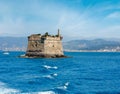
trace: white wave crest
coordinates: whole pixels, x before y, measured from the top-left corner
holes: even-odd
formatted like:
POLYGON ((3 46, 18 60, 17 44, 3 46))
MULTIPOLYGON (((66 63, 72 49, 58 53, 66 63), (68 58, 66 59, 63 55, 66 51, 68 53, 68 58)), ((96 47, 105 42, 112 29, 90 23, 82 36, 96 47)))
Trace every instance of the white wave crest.
POLYGON ((45 75, 47 76, 43 76, 44 78, 53 79, 54 79, 54 77, 50 75, 45 75))
POLYGON ((38 92, 38 94, 55 94, 55 92, 51 91, 47 91, 43 92, 38 92))
POLYGON ((69 83, 70 82, 66 82, 64 85, 64 86, 57 87, 57 89, 67 90, 69 83))
POLYGON ((58 76, 58 74, 56 73, 54 73, 53 76, 58 76))
POLYGON ((15 89, 9 88, 7 87, 5 83, 1 82, 0 83, 0 94, 14 94, 19 92, 20 91, 15 89))
POLYGON ((55 66, 51 67, 53 66, 43 65, 44 68, 49 69, 59 69, 57 68, 59 67, 55 66))
POLYGON ((59 75, 56 73, 52 74, 43 76, 45 78, 53 79, 57 76, 59 75))
POLYGON ((42 91, 40 92, 32 92, 20 93, 18 94, 55 94, 55 92, 51 91, 42 91))
POLYGON ((69 82, 67 82, 66 81, 65 86, 68 86, 69 84, 69 82))
POLYGON ((55 66, 51 68, 55 69, 59 69, 58 68, 57 66, 55 66))

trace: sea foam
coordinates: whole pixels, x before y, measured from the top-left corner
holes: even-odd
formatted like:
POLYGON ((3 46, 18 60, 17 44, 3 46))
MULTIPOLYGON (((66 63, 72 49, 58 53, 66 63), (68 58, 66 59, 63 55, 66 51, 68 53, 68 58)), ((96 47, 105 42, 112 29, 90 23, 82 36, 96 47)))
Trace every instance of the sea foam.
POLYGON ((42 92, 38 92, 38 94, 55 94, 55 92, 51 91, 46 91, 42 92))
POLYGON ((56 73, 52 74, 51 74, 43 76, 44 78, 53 79, 59 75, 56 73))
POLYGON ((59 69, 57 68, 59 67, 55 66, 51 67, 53 66, 43 65, 44 68, 49 69, 59 69))
POLYGON ((5 83, 1 82, 0 83, 0 94, 15 94, 19 92, 19 90, 14 89, 7 87, 5 83))
POLYGON ((44 78, 53 79, 54 79, 54 77, 50 75, 45 75, 47 76, 43 76, 44 78))
POLYGON ((57 94, 55 92, 51 91, 42 91, 38 92, 32 92, 20 93, 16 93, 19 94, 57 94))
POLYGON ((69 86, 69 82, 66 82, 63 86, 57 87, 57 89, 66 90, 67 90, 68 86, 69 86))

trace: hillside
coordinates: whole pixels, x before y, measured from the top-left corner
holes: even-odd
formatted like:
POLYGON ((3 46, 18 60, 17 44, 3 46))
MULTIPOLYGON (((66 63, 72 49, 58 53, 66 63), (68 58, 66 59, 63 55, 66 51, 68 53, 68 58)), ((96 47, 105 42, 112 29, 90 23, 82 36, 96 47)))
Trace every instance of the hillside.
POLYGON ((119 50, 120 44, 120 42, 116 41, 109 41, 102 39, 96 39, 92 40, 74 40, 62 43, 65 45, 63 45, 65 50, 89 50, 87 51, 96 50, 111 50, 115 49, 119 50))
POLYGON ((0 50, 7 50, 20 51, 25 50, 27 46, 27 38, 23 37, 0 37, 0 50))

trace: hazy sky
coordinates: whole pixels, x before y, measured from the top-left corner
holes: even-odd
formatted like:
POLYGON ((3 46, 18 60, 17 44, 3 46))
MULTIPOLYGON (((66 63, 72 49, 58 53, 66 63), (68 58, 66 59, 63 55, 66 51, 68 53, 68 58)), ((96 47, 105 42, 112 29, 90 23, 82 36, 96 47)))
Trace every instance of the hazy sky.
POLYGON ((42 33, 48 32, 51 34, 56 34, 58 27, 61 31, 61 34, 65 37, 69 39, 92 38, 119 38, 120 36, 120 0, 0 0, 0 36, 27 36, 34 33, 42 33))

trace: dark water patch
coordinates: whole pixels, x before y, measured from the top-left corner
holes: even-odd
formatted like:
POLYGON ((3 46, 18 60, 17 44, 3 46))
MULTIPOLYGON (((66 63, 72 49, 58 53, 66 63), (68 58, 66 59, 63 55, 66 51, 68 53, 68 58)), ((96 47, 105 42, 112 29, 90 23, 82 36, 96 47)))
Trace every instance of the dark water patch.
POLYGON ((120 94, 120 92, 118 92, 112 91, 114 92, 106 91, 99 92, 101 91, 97 92, 93 92, 96 94, 120 94))
POLYGON ((77 78, 80 80, 87 80, 90 81, 88 80, 93 81, 102 81, 104 79, 94 78, 77 78))
POLYGON ((51 71, 44 68, 40 68, 39 71, 39 73, 49 73, 51 71))
POLYGON ((43 84, 43 83, 39 81, 28 81, 28 84, 31 85, 38 85, 36 84, 41 85, 43 84))
POLYGON ((79 92, 74 93, 77 94, 84 94, 86 93, 79 92))

